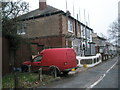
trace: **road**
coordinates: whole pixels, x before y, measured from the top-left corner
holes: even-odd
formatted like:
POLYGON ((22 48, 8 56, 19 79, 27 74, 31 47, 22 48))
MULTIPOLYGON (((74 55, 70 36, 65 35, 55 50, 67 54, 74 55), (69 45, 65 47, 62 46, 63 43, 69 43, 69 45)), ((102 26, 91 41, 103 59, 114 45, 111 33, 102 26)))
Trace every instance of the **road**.
POLYGON ((79 72, 75 74, 71 75, 69 75, 58 81, 56 81, 50 84, 40 87, 38 88, 87 88, 85 89, 90 88, 118 88, 118 62, 117 64, 118 60, 118 57, 113 58, 115 59, 111 59, 100 64, 92 68, 86 70, 82 72, 79 72))

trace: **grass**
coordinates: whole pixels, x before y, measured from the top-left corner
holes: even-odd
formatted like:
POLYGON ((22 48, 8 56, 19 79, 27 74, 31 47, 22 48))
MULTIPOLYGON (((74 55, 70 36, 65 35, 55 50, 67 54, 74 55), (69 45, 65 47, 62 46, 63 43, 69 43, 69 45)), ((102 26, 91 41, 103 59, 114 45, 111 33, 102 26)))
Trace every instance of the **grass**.
POLYGON ((2 80, 2 87, 5 88, 13 88, 14 86, 14 78, 13 80, 14 76, 12 75, 8 75, 7 77, 7 75, 3 77, 2 80))
MULTIPOLYGON (((18 88, 31 88, 40 86, 49 82, 55 79, 51 76, 47 75, 42 75, 42 83, 39 79, 39 77, 38 73, 18 73, 16 74, 17 80, 17 82, 16 83, 18 88)), ((2 81, 2 88, 14 88, 14 74, 8 74, 10 75, 3 76, 2 81)))

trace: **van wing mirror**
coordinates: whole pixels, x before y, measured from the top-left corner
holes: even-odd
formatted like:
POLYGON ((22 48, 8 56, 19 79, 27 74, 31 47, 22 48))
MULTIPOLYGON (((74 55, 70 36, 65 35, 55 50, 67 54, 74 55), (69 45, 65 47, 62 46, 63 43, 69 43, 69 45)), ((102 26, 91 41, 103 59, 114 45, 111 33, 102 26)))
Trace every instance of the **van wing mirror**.
POLYGON ((44 53, 40 53, 41 57, 43 54, 44 53))

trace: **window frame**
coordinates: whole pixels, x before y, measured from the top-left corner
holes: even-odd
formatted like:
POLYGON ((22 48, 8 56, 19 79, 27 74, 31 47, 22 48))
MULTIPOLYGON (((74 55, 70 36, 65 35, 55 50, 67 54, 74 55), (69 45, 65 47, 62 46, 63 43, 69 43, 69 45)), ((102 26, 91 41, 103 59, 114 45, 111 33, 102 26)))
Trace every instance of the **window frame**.
POLYGON ((74 33, 73 32, 73 24, 71 20, 68 20, 68 32, 74 33))
POLYGON ((40 62, 42 60, 42 56, 38 56, 34 58, 33 61, 34 62, 40 62), (40 58, 40 59, 39 60, 39 58, 40 58))
POLYGON ((17 29, 17 34, 20 35, 25 35, 26 34, 25 29, 19 29, 18 31, 17 29))
POLYGON ((25 29, 25 25, 23 23, 19 23, 17 29, 17 34, 20 35, 25 35, 26 34, 25 29))

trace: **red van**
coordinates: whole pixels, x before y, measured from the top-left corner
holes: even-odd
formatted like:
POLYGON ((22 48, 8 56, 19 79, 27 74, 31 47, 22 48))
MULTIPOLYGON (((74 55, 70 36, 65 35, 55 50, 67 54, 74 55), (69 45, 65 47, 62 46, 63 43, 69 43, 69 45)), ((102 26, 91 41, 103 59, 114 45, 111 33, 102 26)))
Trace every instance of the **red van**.
POLYGON ((55 69, 56 67, 57 73, 61 73, 62 72, 63 74, 67 74, 69 71, 73 71, 77 69, 77 65, 76 56, 74 49, 70 48, 57 48, 53 49, 46 49, 40 52, 40 54, 35 57, 32 61, 27 61, 22 63, 23 66, 31 65, 32 66, 39 66, 43 68, 43 70, 52 70, 53 66, 55 69), (44 68, 47 67, 47 69, 44 68))

